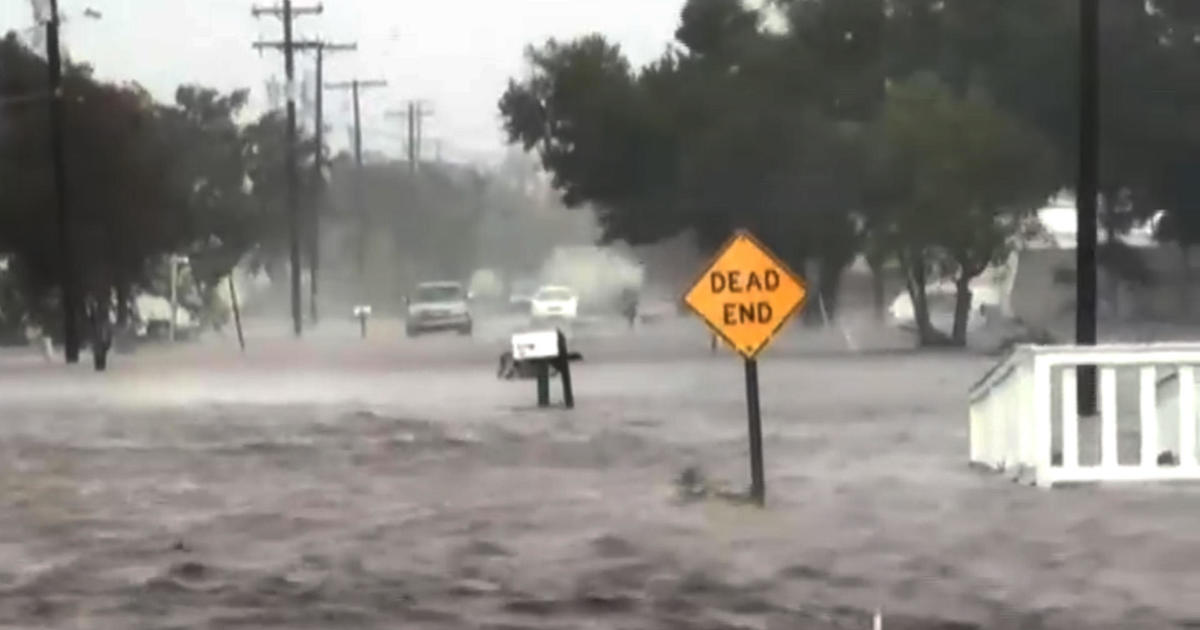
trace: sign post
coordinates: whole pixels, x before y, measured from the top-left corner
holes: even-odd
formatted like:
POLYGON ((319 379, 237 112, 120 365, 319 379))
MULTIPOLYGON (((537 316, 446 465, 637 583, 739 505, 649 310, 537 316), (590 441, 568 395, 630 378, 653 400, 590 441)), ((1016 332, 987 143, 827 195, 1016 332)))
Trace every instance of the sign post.
POLYGON ((759 398, 757 359, 745 359, 745 368, 751 462, 751 476, 752 480, 751 493, 752 498, 760 505, 765 505, 765 480, 763 460, 761 422, 759 398))
POLYGON ((751 461, 751 496, 760 506, 765 505, 765 478, 763 458, 757 358, 792 316, 803 308, 807 294, 804 282, 747 231, 738 231, 722 248, 684 297, 685 304, 706 322, 713 333, 737 351, 744 358, 751 461))

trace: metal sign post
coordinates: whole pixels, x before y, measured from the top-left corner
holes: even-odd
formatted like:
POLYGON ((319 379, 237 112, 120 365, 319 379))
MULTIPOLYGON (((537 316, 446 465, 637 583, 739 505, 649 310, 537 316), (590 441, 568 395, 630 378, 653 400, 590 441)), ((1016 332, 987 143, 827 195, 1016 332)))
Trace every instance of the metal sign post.
POLYGON ((759 506, 765 505, 765 481, 762 446, 762 438, 757 363, 757 359, 745 359, 745 371, 749 427, 749 435, 751 462, 751 496, 759 506))

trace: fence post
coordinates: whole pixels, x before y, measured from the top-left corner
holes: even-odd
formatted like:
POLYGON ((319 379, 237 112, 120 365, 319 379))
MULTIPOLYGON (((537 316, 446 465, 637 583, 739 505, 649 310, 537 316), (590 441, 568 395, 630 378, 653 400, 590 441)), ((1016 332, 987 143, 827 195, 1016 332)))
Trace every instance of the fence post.
POLYGON ((1197 441, 1196 391, 1195 368, 1191 365, 1181 365, 1178 370, 1179 394, 1179 437, 1180 445, 1179 466, 1184 467, 1195 468, 1197 464, 1197 441))
MULTIPOLYGON (((1037 486, 1048 487, 1053 484, 1052 457, 1052 370, 1047 357, 1035 352, 1031 353, 1032 369, 1032 403, 1035 458, 1035 473, 1037 486)), ((1065 391, 1063 396, 1072 395, 1065 391)))
POLYGON ((1062 467, 1068 469, 1079 468, 1079 429, 1078 396, 1072 393, 1077 391, 1077 371, 1073 365, 1067 365, 1062 370, 1061 376, 1062 436, 1062 467))
POLYGON ((1141 435, 1140 463, 1143 468, 1156 468, 1159 451, 1157 400, 1157 370, 1154 365, 1142 367, 1140 371, 1139 394, 1140 405, 1139 416, 1141 435))
POLYGON ((1115 471, 1120 465, 1118 449, 1117 388, 1116 369, 1112 367, 1101 367, 1100 371, 1099 388, 1101 423, 1101 467, 1107 472, 1115 471))

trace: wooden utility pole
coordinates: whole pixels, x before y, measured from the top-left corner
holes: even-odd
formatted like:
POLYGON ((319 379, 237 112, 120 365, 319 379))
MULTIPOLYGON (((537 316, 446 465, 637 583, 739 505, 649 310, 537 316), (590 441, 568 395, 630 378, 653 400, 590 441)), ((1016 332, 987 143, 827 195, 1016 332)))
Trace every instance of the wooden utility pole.
MULTIPOLYGON (((1096 345, 1097 341, 1097 209, 1099 193, 1099 0, 1080 0, 1080 14, 1081 40, 1079 78, 1079 168, 1077 186, 1077 251, 1076 270, 1077 288, 1076 323, 1076 344, 1084 346, 1096 345)), ((1097 372, 1094 366, 1080 366, 1077 375, 1077 399, 1079 414, 1086 416, 1095 415, 1097 400, 1097 372)))
POLYGON ((362 135, 360 101, 360 91, 367 89, 387 86, 386 80, 365 80, 357 78, 349 81, 328 84, 324 86, 329 89, 350 90, 352 95, 354 126, 353 124, 353 146, 355 155, 356 171, 354 191, 355 209, 360 221, 360 231, 358 261, 358 271, 360 287, 360 291, 365 290, 365 275, 368 221, 363 196, 363 166, 362 135))
MULTIPOLYGON (((314 124, 315 144, 315 155, 313 163, 313 192, 308 219, 308 241, 310 288, 310 321, 315 324, 319 318, 318 298, 319 292, 320 234, 320 210, 324 197, 325 183, 323 169, 326 163, 324 145, 323 83, 324 57, 326 51, 332 52, 353 51, 357 50, 357 43, 340 44, 321 40, 302 40, 291 43, 294 50, 316 51, 315 120, 314 124)), ((253 46, 260 50, 265 48, 284 49, 285 42, 257 42, 253 46)))
POLYGON ((49 0, 50 13, 46 23, 46 40, 49 77, 51 128, 51 151, 56 197, 57 234, 59 247, 60 285, 62 304, 64 351, 65 361, 70 364, 78 363, 80 350, 79 321, 80 302, 78 270, 76 266, 71 212, 67 192, 67 185, 64 132, 64 119, 61 56, 59 37, 60 19, 57 0, 49 0))
POLYGON ((282 0, 282 5, 271 7, 252 7, 252 15, 258 17, 264 14, 280 17, 283 25, 283 39, 282 46, 285 60, 287 133, 285 148, 285 166, 287 186, 287 206, 289 218, 289 247, 291 274, 291 312, 295 337, 301 336, 303 327, 301 299, 300 215, 299 202, 299 178, 296 156, 297 152, 294 65, 293 18, 297 15, 321 14, 324 8, 320 4, 310 7, 292 7, 292 0, 282 0))

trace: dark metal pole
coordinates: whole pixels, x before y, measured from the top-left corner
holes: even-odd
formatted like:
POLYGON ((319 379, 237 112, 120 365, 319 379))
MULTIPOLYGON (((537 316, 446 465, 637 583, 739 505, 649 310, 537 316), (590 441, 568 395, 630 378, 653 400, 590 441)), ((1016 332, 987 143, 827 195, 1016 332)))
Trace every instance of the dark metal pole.
MULTIPOLYGON (((1099 4, 1098 0, 1080 0, 1080 25, 1081 39, 1079 81, 1079 113, 1080 117, 1079 166, 1077 189, 1077 281, 1076 344, 1081 345, 1095 345, 1097 341, 1097 209, 1099 186, 1099 4)), ((1077 403, 1080 414, 1086 416, 1095 415, 1097 398, 1096 366, 1081 366, 1078 371, 1077 403)))
POLYGON ((749 424, 749 434, 751 461, 751 473, 752 479, 751 496, 759 506, 765 506, 765 481, 762 446, 762 439, 758 380, 757 361, 753 359, 746 359, 745 364, 745 371, 749 424))
POLYGON ((50 15, 46 26, 47 34, 47 56, 49 75, 51 127, 51 148, 56 200, 60 271, 65 359, 68 364, 79 363, 80 339, 78 327, 79 301, 79 289, 75 258, 71 216, 67 193, 66 165, 64 142, 64 116, 61 60, 60 53, 58 1, 50 0, 50 15))
POLYGON ((291 274, 291 311, 295 336, 299 337, 302 333, 301 274, 301 265, 300 232, 299 226, 300 216, 298 192, 299 182, 296 157, 297 153, 296 112, 294 89, 294 61, 291 0, 283 0, 284 53, 287 88, 287 138, 286 143, 287 203, 289 218, 289 246, 291 274))
POLYGON ((311 202, 309 234, 310 300, 310 320, 315 324, 318 320, 319 313, 318 304, 318 287, 320 252, 320 212, 324 197, 324 177, 323 173, 324 159, 323 132, 323 76, 324 46, 318 45, 316 51, 315 138, 313 197, 311 202))

